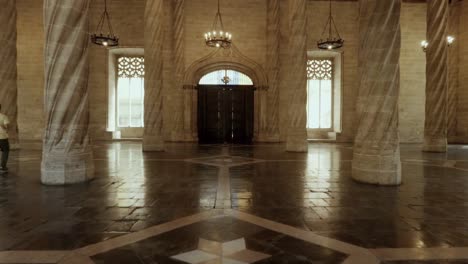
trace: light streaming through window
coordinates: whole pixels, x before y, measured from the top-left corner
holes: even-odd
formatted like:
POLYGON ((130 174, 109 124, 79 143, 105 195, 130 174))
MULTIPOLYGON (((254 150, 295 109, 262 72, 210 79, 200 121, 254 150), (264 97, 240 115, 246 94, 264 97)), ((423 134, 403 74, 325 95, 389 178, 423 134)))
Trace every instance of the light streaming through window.
POLYGON ((308 82, 307 83, 307 128, 312 129, 332 129, 332 124, 333 92, 332 82, 333 70, 333 61, 330 59, 314 59, 308 60, 307 67, 308 82))
POLYGON ((226 85, 253 85, 251 78, 244 74, 240 72, 231 70, 219 70, 207 74, 202 77, 199 82, 200 85, 225 85, 224 81, 223 83, 223 79, 226 75, 227 76, 229 77, 229 81, 226 85))
POLYGON ((117 95, 117 113, 118 127, 144 127, 144 57, 120 57, 118 60, 118 72, 117 95))

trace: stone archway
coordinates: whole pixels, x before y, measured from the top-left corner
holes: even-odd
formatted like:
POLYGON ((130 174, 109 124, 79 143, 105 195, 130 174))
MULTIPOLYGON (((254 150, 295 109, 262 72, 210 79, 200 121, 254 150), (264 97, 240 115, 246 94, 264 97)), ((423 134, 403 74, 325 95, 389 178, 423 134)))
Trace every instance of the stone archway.
POLYGON ((266 111, 262 111, 266 106, 266 93, 268 89, 268 79, 263 67, 256 62, 245 56, 233 45, 230 49, 218 49, 206 56, 192 63, 187 70, 184 77, 184 132, 187 140, 197 141, 197 109, 198 105, 196 88, 200 79, 206 74, 218 70, 225 69, 238 71, 249 76, 252 80, 256 89, 254 97, 254 140, 258 139, 260 119, 266 118, 266 111))

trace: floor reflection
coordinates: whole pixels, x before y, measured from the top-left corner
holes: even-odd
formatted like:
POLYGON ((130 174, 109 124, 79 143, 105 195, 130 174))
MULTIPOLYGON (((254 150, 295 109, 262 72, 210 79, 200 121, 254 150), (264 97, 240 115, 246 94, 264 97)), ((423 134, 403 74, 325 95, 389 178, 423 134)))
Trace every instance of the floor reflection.
POLYGON ((12 152, 10 173, 0 178, 0 250, 13 249, 67 249, 79 247, 204 211, 213 210, 217 197, 230 197, 231 208, 367 248, 384 248, 407 247, 413 248, 468 246, 468 147, 452 146, 447 154, 424 154, 418 145, 402 145, 403 186, 395 187, 380 187, 356 183, 351 178, 352 146, 344 144, 310 144, 310 153, 286 153, 281 145, 230 146, 183 144, 168 144, 165 152, 143 153, 139 142, 120 142, 116 143, 99 143, 94 148, 96 179, 90 183, 66 187, 51 187, 40 185, 40 151, 24 150, 12 152), (220 196, 219 183, 222 166, 229 168, 227 175, 230 196, 220 196))

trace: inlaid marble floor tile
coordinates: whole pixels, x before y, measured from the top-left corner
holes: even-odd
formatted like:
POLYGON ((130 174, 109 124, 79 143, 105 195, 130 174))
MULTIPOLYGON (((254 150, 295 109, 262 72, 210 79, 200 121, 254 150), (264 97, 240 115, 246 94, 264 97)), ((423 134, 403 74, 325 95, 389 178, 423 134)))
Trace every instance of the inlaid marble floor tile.
POLYGON ((220 259, 218 255, 211 254, 202 250, 195 250, 188 252, 179 254, 171 257, 171 258, 179 260, 188 263, 194 264, 203 263, 207 262, 211 260, 215 260, 220 259))
MULTIPOLYGON (((89 183, 63 187, 42 186, 39 181, 41 152, 32 150, 11 151, 10 173, 0 176, 0 263, 14 263, 1 258, 5 252, 23 252, 28 258, 38 250, 72 250, 101 243, 204 212, 243 212, 307 232, 358 247, 360 253, 370 252, 376 248, 388 249, 382 259, 383 263, 457 263, 466 263, 464 250, 468 245, 468 148, 464 146, 450 146, 446 154, 422 153, 419 145, 401 145, 403 184, 397 187, 381 187, 356 183, 351 178, 352 145, 311 143, 308 153, 286 153, 282 144, 260 144, 251 146, 176 144, 168 143, 165 153, 142 153, 140 142, 98 143, 93 147, 96 179, 89 183), (427 261, 414 260, 415 256, 404 251, 413 248, 427 249, 441 254, 425 254, 427 261), (391 256, 396 257, 401 247, 407 262, 388 262, 391 256), (440 249, 460 247, 455 256, 440 249)), ((255 252, 272 256, 257 263, 296 263, 303 259, 313 263, 342 263, 348 256, 332 249, 304 242, 299 239, 230 217, 215 220, 208 220, 101 254, 92 258, 95 263, 115 263, 116 258, 123 263, 181 263, 169 257, 197 250, 202 238, 206 242, 199 248, 203 252, 246 263, 255 261, 255 252), (222 256, 222 244, 232 242, 234 253, 222 256), (241 238, 245 239, 245 249, 238 251, 242 247, 241 238)), ((363 254, 350 256, 345 263, 371 264, 363 254)), ((207 262, 222 262, 221 258, 203 260, 207 262)))

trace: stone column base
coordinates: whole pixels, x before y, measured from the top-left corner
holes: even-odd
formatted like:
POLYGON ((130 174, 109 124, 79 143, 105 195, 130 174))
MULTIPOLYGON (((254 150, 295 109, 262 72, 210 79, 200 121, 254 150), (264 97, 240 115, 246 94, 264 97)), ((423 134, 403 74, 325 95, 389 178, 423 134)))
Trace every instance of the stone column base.
POLYGON ((432 138, 426 137, 424 138, 423 151, 426 152, 432 152, 443 153, 447 152, 447 138, 432 138))
POLYGON ((387 185, 392 186, 401 184, 401 164, 400 159, 399 150, 393 155, 380 155, 362 154, 354 152, 353 156, 352 167, 352 178, 359 182, 371 184, 382 185, 387 185))
POLYGON ((85 152, 69 154, 61 153, 43 153, 41 168, 41 183, 48 185, 66 185, 86 182, 94 178, 94 170, 93 155, 91 150, 85 152))
POLYGON ((20 148, 20 144, 18 140, 12 139, 14 140, 10 139, 9 140, 10 150, 19 150, 20 148))
POLYGON ((302 129, 289 129, 286 142, 286 151, 289 152, 308 152, 308 145, 306 129, 302 129))
POLYGON ((185 140, 185 136, 183 132, 172 131, 170 134, 170 141, 173 142, 184 142, 185 140))
POLYGON ((198 142, 198 137, 193 133, 189 130, 185 130, 184 133, 184 142, 198 142))
POLYGON ((164 142, 162 138, 158 136, 145 136, 144 134, 143 138, 143 142, 142 144, 144 153, 145 152, 152 152, 150 151, 157 152, 164 151, 164 142))
POLYGON ((260 134, 259 134, 257 138, 256 137, 256 142, 265 143, 278 143, 280 142, 280 138, 279 135, 260 134))
POLYGON ((190 135, 186 135, 184 141, 187 142, 198 142, 198 138, 196 136, 190 135))

